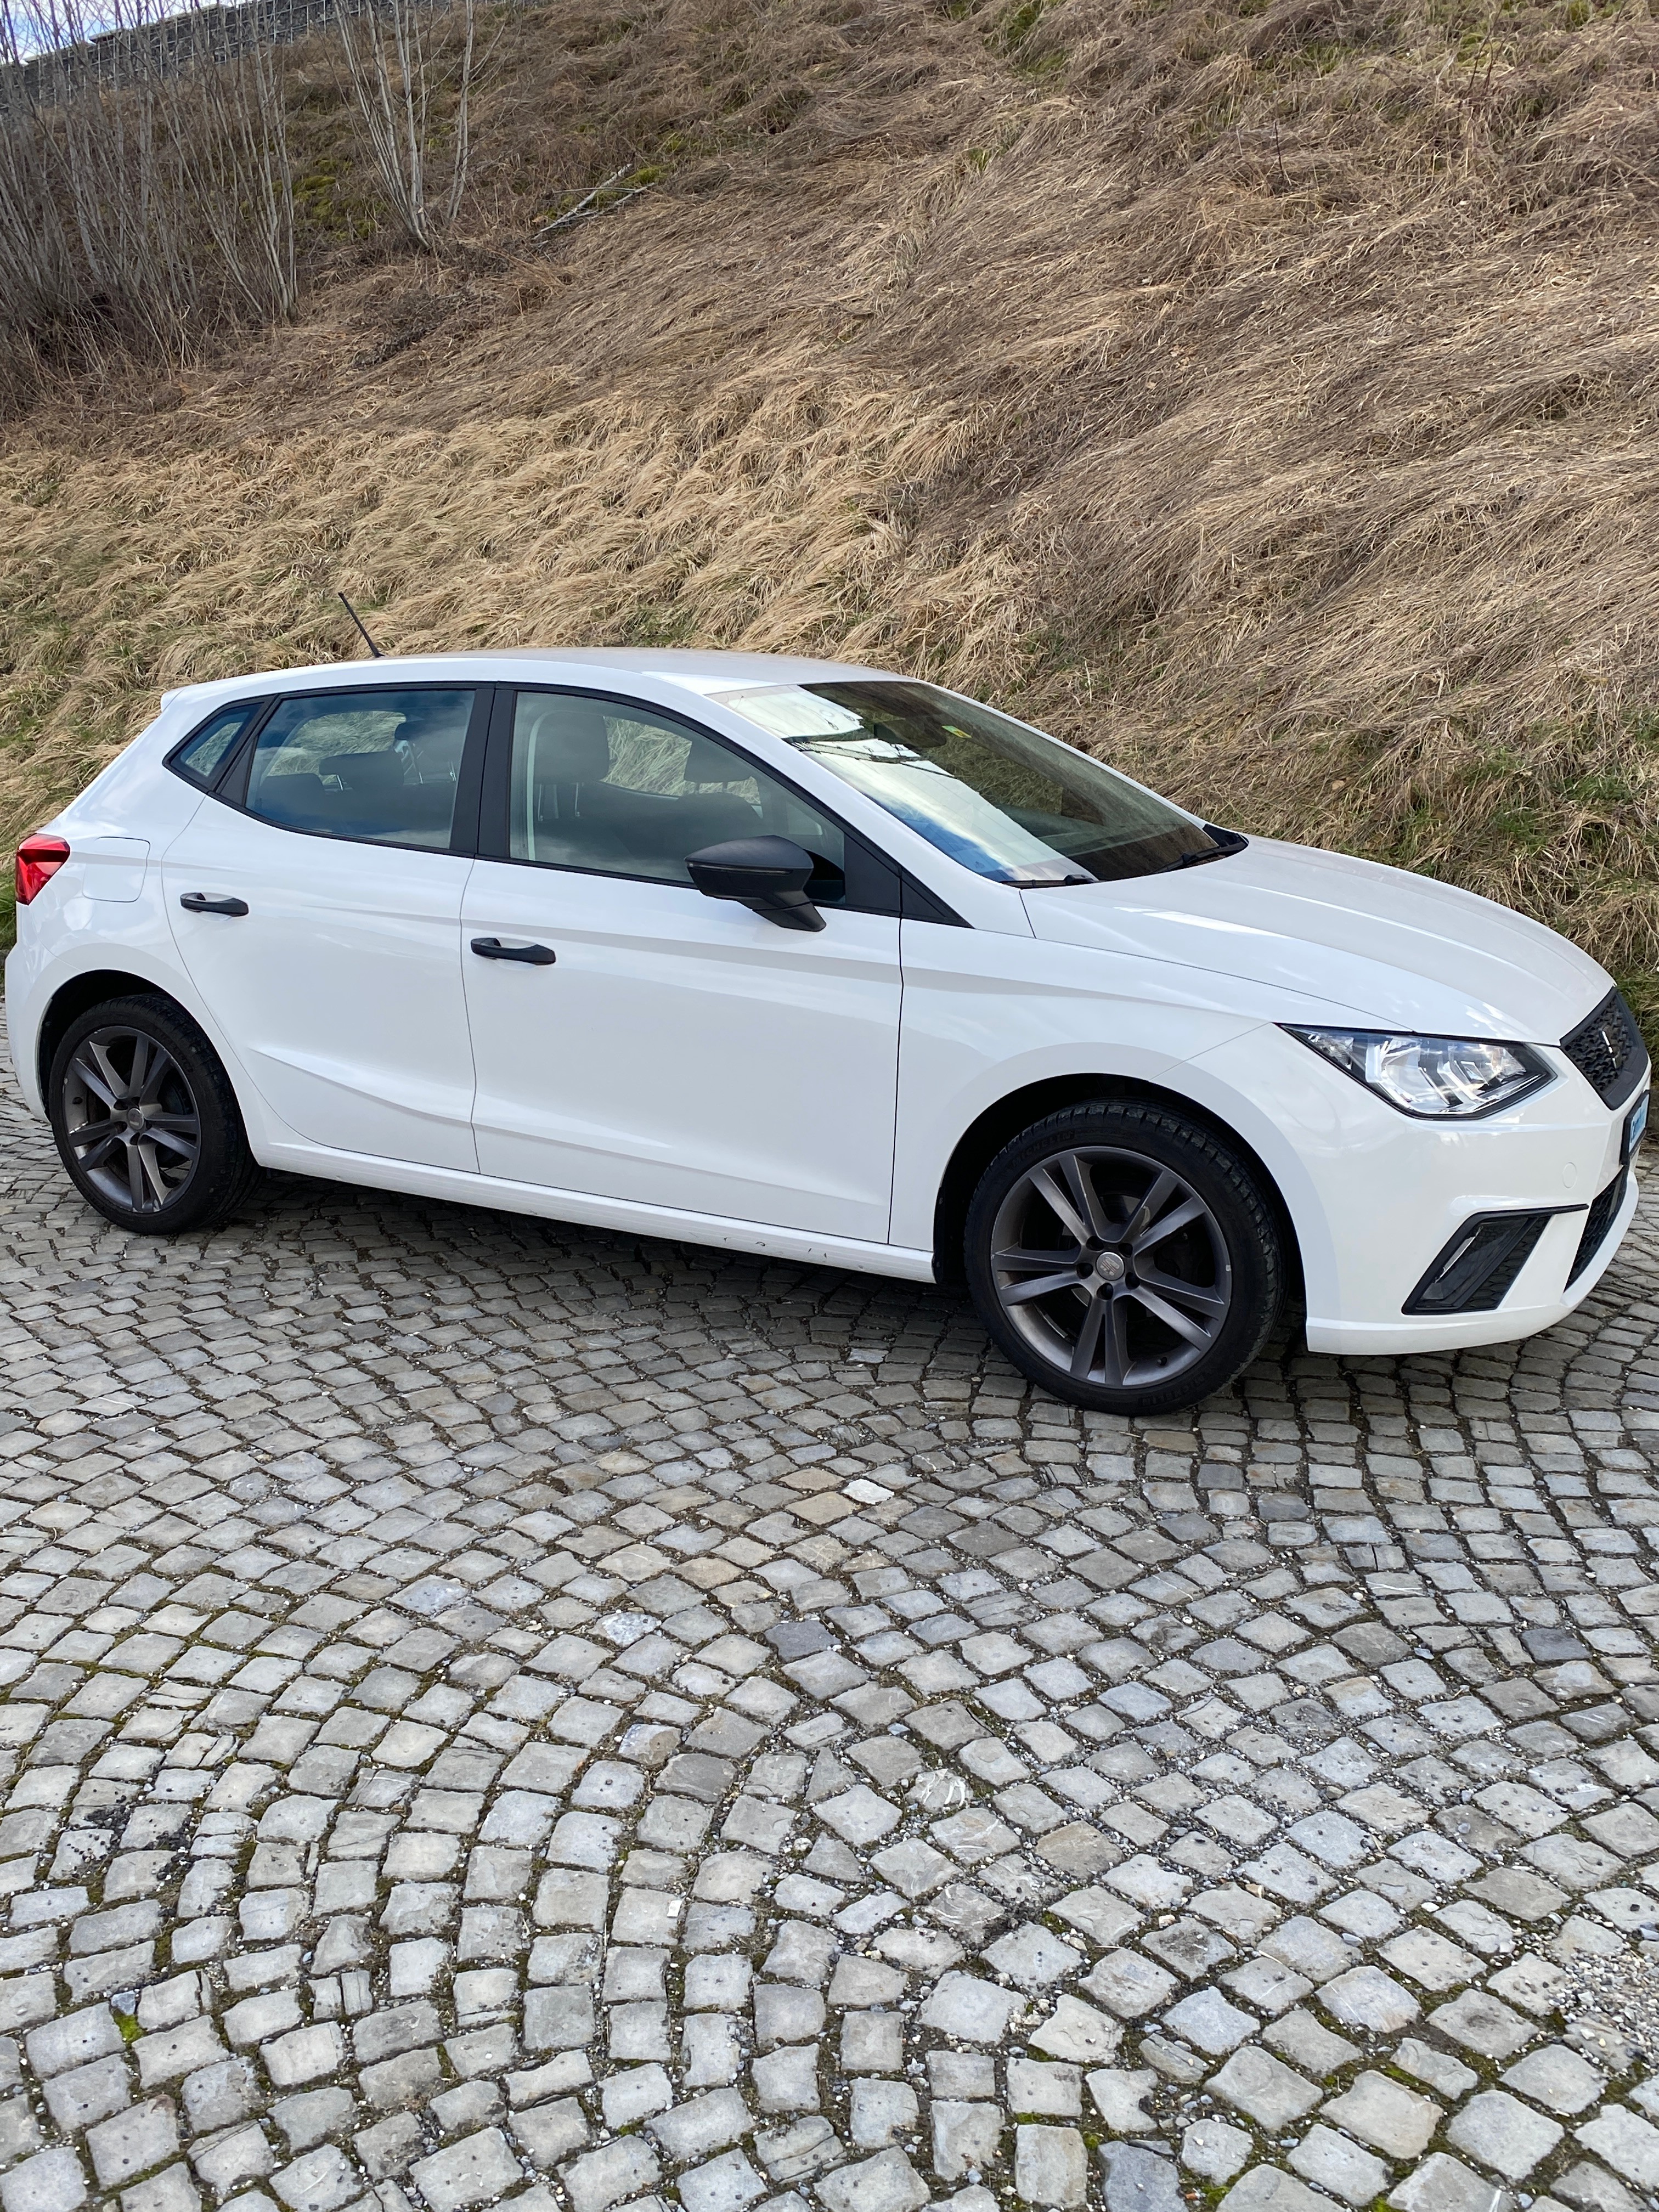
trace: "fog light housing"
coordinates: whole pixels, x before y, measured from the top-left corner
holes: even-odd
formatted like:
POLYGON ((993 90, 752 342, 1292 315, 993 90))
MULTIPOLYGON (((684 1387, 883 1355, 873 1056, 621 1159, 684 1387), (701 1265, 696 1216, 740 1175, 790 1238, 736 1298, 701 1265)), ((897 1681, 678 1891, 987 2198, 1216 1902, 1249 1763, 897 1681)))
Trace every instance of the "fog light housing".
POLYGON ((1486 1213, 1471 1216, 1442 1249, 1406 1301, 1402 1310, 1406 1314, 1437 1314, 1494 1310, 1510 1289, 1553 1213, 1564 1209, 1486 1213))

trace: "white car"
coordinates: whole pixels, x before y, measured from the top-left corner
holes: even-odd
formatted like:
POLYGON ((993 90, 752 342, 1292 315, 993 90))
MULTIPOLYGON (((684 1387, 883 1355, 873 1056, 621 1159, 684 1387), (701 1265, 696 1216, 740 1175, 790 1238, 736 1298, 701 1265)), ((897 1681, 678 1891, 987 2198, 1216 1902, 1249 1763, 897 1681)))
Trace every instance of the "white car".
POLYGON ((49 1116, 66 1170, 93 1207, 131 1231, 201 1231, 244 1200, 260 1166, 920 1281, 964 1275, 986 1328, 1024 1373, 1074 1403, 1123 1413, 1168 1412, 1223 1387, 1260 1349, 1288 1295, 1304 1302, 1308 1346, 1334 1354, 1403 1354, 1518 1339, 1571 1313, 1607 1267, 1632 1215, 1650 1063, 1631 1013, 1600 966, 1548 929, 1455 888, 1357 860, 1218 830, 1030 726, 930 684, 853 665, 738 654, 614 650, 459 654, 292 670, 169 693, 155 723, 18 854, 19 940, 6 965, 12 1054, 29 1105, 49 1116))

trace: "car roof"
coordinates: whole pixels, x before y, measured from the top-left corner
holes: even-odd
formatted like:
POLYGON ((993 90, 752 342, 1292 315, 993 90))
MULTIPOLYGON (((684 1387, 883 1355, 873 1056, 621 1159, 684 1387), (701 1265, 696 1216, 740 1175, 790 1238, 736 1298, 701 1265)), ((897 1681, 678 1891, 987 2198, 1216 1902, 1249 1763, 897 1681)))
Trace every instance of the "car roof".
POLYGON ((751 684, 784 684, 884 676, 893 681, 893 672, 860 664, 791 656, 681 648, 526 647, 439 654, 386 655, 372 661, 361 659, 256 672, 169 690, 165 703, 188 697, 205 699, 253 687, 307 688, 350 682, 424 681, 469 676, 484 680, 545 680, 561 670, 596 678, 649 677, 678 683, 696 692, 751 684))

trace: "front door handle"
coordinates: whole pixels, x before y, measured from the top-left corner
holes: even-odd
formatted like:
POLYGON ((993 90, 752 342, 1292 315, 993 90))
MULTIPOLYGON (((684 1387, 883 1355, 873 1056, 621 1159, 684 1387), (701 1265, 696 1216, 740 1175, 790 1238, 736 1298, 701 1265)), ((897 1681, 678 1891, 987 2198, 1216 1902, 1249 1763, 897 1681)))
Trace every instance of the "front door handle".
POLYGON ((538 944, 514 946, 504 945, 497 937, 479 937, 471 939, 471 949, 475 954, 486 958, 511 961, 538 966, 555 964, 557 954, 552 948, 538 944))
POLYGON ((179 904, 185 911, 198 914, 214 914, 234 917, 246 916, 249 911, 247 902, 236 897, 213 898, 200 891, 181 895, 179 904))

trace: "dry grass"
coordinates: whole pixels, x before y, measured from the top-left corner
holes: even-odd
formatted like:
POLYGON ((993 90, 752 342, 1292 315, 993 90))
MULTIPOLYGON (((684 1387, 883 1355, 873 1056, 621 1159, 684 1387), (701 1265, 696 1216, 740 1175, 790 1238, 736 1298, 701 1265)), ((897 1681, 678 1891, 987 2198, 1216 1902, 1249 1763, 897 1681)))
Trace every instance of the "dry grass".
POLYGON ((320 63, 296 83, 314 283, 299 325, 154 388, 138 374, 41 406, 0 438, 0 811, 26 830, 141 722, 162 684, 350 651, 331 592, 343 585, 397 647, 646 640, 840 651, 945 677, 1081 739, 1217 818, 1421 866, 1531 910, 1586 943, 1659 1015, 1659 29, 1645 7, 1377 5, 1375 0, 1066 0, 1040 9, 860 0, 659 0, 627 9, 543 11, 507 22, 477 114, 471 249, 417 269, 376 235, 320 63), (534 220, 628 163, 662 173, 640 198, 532 256, 534 220))

